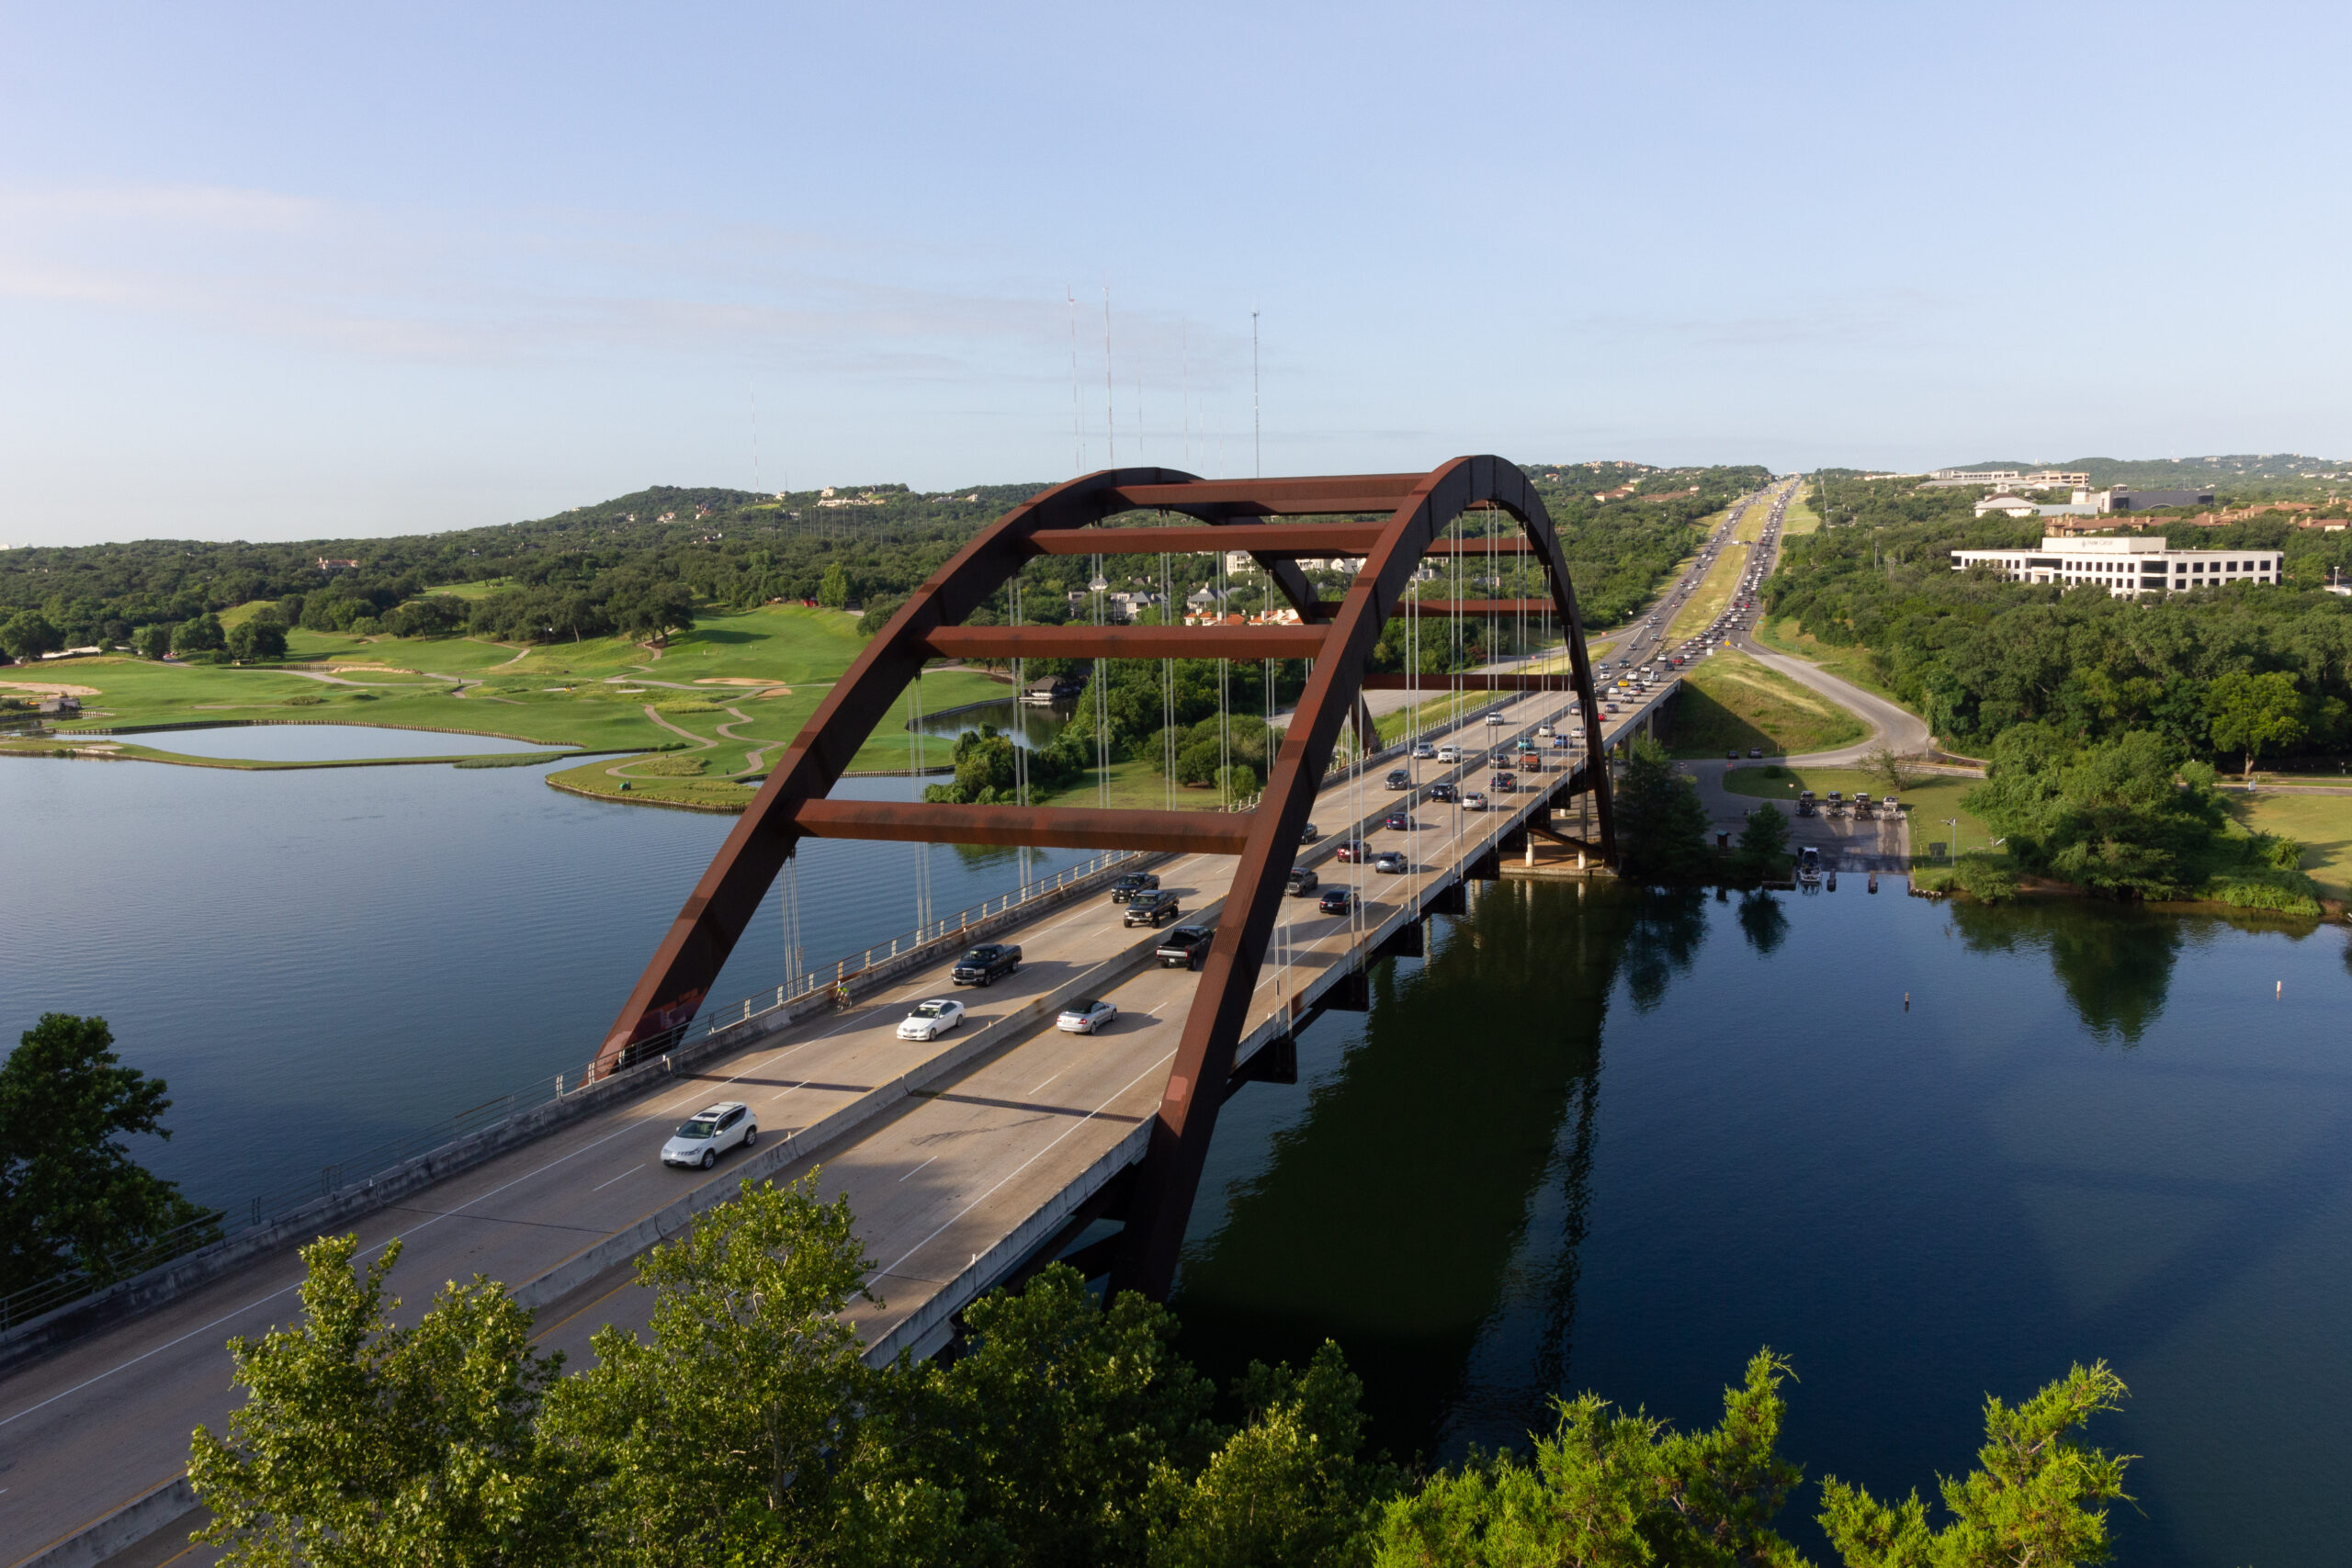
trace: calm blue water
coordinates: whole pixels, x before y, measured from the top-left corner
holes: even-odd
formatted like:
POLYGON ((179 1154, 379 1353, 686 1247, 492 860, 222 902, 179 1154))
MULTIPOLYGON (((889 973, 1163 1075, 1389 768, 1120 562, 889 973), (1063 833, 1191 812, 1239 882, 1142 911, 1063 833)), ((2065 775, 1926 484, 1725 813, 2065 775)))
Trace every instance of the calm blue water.
POLYGON ((552 750, 546 745, 490 736, 345 724, 288 724, 165 731, 123 737, 131 743, 189 757, 262 761, 307 761, 508 754, 552 750))
MULTIPOLYGON (((2138 1455, 2128 1484, 2144 1513, 2119 1509, 2120 1561, 2143 1565, 2336 1562, 2352 1528, 2342 1414, 2352 1395, 2344 1303, 2352 1297, 2352 1062, 2341 1021, 2352 993, 2343 928, 2264 928, 2073 903, 2020 911, 1938 906, 1845 878, 1838 894, 1722 902, 1505 884, 1447 930, 1427 963, 1400 961, 1378 983, 1368 1016, 1329 1015, 1302 1040, 1300 1087, 1251 1086, 1226 1109, 1176 1300, 1189 1353, 1222 1376, 1337 1337, 1366 1381, 1384 1445, 1448 1460, 1549 1427, 1548 1396, 1589 1389, 1687 1425, 1712 1424, 1748 1354, 1768 1343, 1795 1362, 1786 1451, 1807 1465, 1899 1495, 1973 1465, 1984 1394, 2023 1398, 2076 1361, 2110 1360, 2133 1393, 2091 1440, 2138 1455)), ((1835 1561, 1808 1522, 1818 1499, 1809 1489, 1781 1519, 1819 1561, 1835 1561)))
MULTIPOLYGON (((139 1151, 150 1167, 232 1212, 509 1091, 582 1071, 660 937, 736 818, 594 802, 548 788, 538 764, 481 771, 424 766, 249 773, 138 763, 11 758, 0 764, 0 858, 19 909, 0 964, 0 1039, 8 1044, 44 1010, 105 1015, 126 1060, 170 1083, 172 1140, 139 1151)), ((810 840, 801 849, 802 947, 813 967, 913 929, 917 856, 929 858, 934 913, 943 916, 1019 886, 1016 851, 810 840)), ((713 992, 728 1005, 786 979, 782 895, 772 891, 713 992)), ((909 780, 844 780, 842 795, 903 799, 909 780)), ((1076 851, 1033 852, 1041 874, 1086 858, 1076 851)))

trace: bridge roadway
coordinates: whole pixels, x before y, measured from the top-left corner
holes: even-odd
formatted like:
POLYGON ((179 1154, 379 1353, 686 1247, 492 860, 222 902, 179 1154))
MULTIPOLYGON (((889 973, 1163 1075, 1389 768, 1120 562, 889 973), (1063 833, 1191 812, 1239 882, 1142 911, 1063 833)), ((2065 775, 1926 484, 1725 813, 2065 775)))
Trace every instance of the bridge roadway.
MULTIPOLYGON (((1197 976, 1148 962, 1158 931, 1127 929, 1108 898, 1057 908, 1014 934, 1026 958, 1017 976, 963 995, 970 1020, 935 1046, 898 1041, 894 1030, 913 1000, 951 991, 943 965, 707 1064, 670 1087, 590 1115, 353 1224, 366 1258, 397 1236, 404 1253, 390 1280, 413 1318, 442 1281, 480 1273, 514 1284, 539 1313, 541 1344, 582 1363, 590 1334, 605 1323, 641 1329, 651 1306, 625 1257, 582 1279, 581 1258, 702 1185, 723 1196, 747 1173, 790 1179, 821 1164, 826 1196, 847 1192, 877 1270, 854 1317, 878 1362, 908 1345, 925 1354, 944 1340, 952 1314, 1052 1234, 1078 1203, 1141 1156, 1197 976), (731 1098, 750 1103, 763 1134, 756 1150, 734 1152, 709 1176, 662 1168, 656 1154, 669 1125, 706 1103, 731 1098), (1000 1036, 972 1061, 808 1155, 788 1137, 994 1023, 1000 1036), (1050 1011, 1091 990, 1118 1007, 1117 1023, 1095 1038, 1057 1032, 1050 1011)), ((188 1432, 200 1422, 220 1427, 236 1403, 224 1341, 290 1320, 300 1265, 290 1249, 0 1378, 0 1562, 29 1562, 66 1540, 98 1546, 93 1523, 151 1497, 105 1532, 125 1540, 171 1524, 181 1512, 188 1432)), ((1317 816, 1327 835, 1298 860, 1365 892, 1359 916, 1320 916, 1307 898, 1290 904, 1257 992, 1244 1057, 1287 1031, 1288 1021, 1419 913, 1421 902, 1516 828, 1540 795, 1502 796, 1487 814, 1423 803, 1409 832, 1362 831, 1378 849, 1405 848, 1414 869, 1397 876, 1333 860, 1349 823, 1375 823, 1398 799, 1372 778, 1327 785, 1317 816)), ((1475 762, 1414 769, 1422 785, 1447 777, 1483 790, 1491 750, 1566 710, 1563 694, 1513 699, 1505 727, 1463 726, 1475 762)), ((1235 862, 1194 855, 1161 865, 1162 886, 1179 891, 1187 922, 1213 919, 1235 862)), ((1608 723, 1611 739, 1645 720, 1672 690, 1668 685, 1608 723)), ((103 1562, 101 1551, 62 1553, 54 1561, 103 1562)), ((1524 781, 1557 788, 1557 770, 1524 781)))

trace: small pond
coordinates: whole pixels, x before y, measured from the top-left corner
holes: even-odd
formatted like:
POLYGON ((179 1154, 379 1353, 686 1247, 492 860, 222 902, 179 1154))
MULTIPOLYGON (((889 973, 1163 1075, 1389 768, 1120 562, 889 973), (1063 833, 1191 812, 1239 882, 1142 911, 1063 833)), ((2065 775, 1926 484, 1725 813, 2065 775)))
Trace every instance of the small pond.
POLYGON ((119 738, 129 743, 191 757, 249 761, 335 761, 425 757, 506 754, 555 750, 550 745, 483 735, 361 725, 298 723, 211 728, 135 734, 119 738))

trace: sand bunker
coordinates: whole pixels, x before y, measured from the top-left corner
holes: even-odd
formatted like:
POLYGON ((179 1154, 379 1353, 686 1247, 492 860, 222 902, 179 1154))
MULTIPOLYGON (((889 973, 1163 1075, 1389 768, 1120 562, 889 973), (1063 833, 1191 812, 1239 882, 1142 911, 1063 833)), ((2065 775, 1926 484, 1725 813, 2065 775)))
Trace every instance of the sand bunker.
POLYGON ((98 689, 83 685, 61 682, 0 682, 0 688, 33 692, 47 695, 83 697, 93 697, 101 694, 98 689))

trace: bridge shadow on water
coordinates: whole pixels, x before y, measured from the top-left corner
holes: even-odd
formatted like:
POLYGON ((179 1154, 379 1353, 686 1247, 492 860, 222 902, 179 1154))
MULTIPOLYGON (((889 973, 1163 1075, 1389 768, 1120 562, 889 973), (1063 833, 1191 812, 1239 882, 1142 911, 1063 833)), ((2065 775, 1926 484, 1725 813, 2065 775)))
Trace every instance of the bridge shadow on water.
POLYGON ((1514 1443, 1545 1422, 1549 1394, 1566 1388, 1593 1151, 1603 1016, 1621 978, 1636 1009, 1652 1007, 1704 939, 1702 896, 1510 882, 1487 886, 1466 916, 1435 921, 1427 961, 1395 960, 1374 970, 1368 1015, 1326 1015, 1299 1042, 1304 1114, 1252 1089, 1227 1106, 1212 1162, 1171 1303, 1183 1320, 1185 1351, 1222 1381, 1254 1359, 1303 1361, 1326 1337, 1338 1340, 1365 1380, 1374 1443, 1396 1453, 1457 1454, 1464 1443, 1514 1443))

